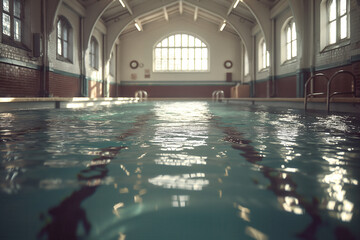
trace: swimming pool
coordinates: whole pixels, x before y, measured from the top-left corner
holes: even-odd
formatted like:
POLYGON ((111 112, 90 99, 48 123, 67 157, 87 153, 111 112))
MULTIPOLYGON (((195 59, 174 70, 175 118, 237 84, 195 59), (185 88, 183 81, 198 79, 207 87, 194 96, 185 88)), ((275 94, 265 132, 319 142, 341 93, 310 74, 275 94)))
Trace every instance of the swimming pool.
POLYGON ((310 113, 305 114, 299 110, 196 101, 150 101, 112 107, 75 110, 62 109, 1 113, 0 128, 1 139, 0 152, 1 167, 0 172, 0 239, 102 239, 107 240, 158 239, 359 239, 360 204, 360 127, 359 116, 310 113))

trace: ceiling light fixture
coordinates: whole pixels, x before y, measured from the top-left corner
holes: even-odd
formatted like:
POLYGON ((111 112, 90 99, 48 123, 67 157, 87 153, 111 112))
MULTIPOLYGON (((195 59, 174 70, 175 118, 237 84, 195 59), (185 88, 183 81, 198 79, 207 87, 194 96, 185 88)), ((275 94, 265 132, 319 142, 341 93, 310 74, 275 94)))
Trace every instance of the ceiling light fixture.
POLYGON ((220 29, 220 31, 223 31, 226 25, 226 21, 224 21, 221 26, 220 29))
POLYGON ((236 8, 238 5, 240 1, 241 0, 236 0, 235 4, 234 4, 233 8, 236 8))
POLYGON ((137 22, 135 22, 135 27, 136 27, 138 31, 142 31, 142 29, 139 23, 137 22))
POLYGON ((119 1, 123 8, 125 8, 125 4, 124 4, 123 0, 119 0, 119 1))

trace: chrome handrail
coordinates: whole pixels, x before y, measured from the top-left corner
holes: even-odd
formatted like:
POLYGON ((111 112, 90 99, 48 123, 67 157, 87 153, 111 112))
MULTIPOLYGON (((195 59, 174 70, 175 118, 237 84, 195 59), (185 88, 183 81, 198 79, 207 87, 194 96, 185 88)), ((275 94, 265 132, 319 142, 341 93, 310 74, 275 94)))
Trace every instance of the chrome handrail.
POLYGON ((216 90, 212 93, 212 97, 213 101, 220 101, 220 103, 223 99, 224 101, 225 95, 223 90, 216 90))
POLYGON ((147 99, 148 97, 148 93, 144 90, 139 90, 135 92, 135 98, 139 98, 140 100, 147 99))
POLYGON ((327 84, 329 82, 329 78, 324 74, 323 73, 319 73, 312 76, 305 82, 304 91, 304 108, 306 112, 307 108, 308 97, 316 96, 320 95, 324 95, 327 93, 325 92, 315 92, 317 93, 312 92, 308 94, 307 91, 307 87, 310 81, 317 78, 318 77, 323 77, 327 80, 327 84))

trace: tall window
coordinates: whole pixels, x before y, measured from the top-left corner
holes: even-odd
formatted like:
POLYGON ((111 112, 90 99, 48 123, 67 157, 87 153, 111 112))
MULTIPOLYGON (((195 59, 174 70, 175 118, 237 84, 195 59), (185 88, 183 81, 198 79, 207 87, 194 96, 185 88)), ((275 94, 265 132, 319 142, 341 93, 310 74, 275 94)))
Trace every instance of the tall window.
POLYGON ((246 50, 244 52, 244 76, 247 76, 249 73, 249 63, 248 54, 246 50))
POLYGON ((349 37, 348 23, 349 19, 348 0, 330 0, 327 2, 328 22, 328 30, 329 44, 333 44, 342 40, 349 37))
POLYGON ((94 69, 98 69, 99 67, 99 60, 98 62, 99 56, 99 48, 97 40, 93 37, 91 38, 90 47, 90 53, 89 51, 90 59, 90 66, 94 68, 94 69))
POLYGON ((3 0, 2 3, 2 30, 3 36, 7 37, 7 38, 16 42, 21 42, 22 40, 23 22, 24 17, 23 15, 24 5, 23 0, 3 0))
POLYGON ((72 60, 71 51, 71 37, 72 33, 71 31, 71 27, 69 23, 64 17, 60 17, 57 23, 57 55, 58 59, 71 61, 72 60))
POLYGON ((185 71, 195 72, 208 71, 209 69, 208 50, 207 45, 198 38, 188 34, 176 34, 168 37, 162 40, 155 46, 154 51, 154 60, 153 65, 154 71, 167 71, 178 72, 185 71))
POLYGON ((259 70, 265 69, 269 67, 270 65, 270 55, 268 51, 267 51, 265 39, 264 38, 260 41, 259 52, 259 70))
POLYGON ((289 60, 295 58, 297 55, 297 39, 296 28, 295 23, 293 19, 291 19, 285 28, 286 40, 286 60, 289 60))

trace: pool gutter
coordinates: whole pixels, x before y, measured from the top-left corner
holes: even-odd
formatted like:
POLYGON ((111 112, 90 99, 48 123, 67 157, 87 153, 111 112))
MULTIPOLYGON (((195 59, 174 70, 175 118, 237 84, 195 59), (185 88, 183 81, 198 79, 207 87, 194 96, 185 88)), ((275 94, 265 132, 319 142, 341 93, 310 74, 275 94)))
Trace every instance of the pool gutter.
MULTIPOLYGON (((114 98, 94 98, 80 97, 72 98, 50 97, 48 98, 0 98, 0 112, 4 112, 18 110, 52 109, 69 108, 84 108, 102 106, 109 106, 140 102, 139 98, 124 97, 114 98)), ((226 98, 223 102, 238 104, 253 105, 261 105, 277 107, 304 109, 304 98, 226 98)), ((332 98, 330 108, 331 112, 339 112, 360 113, 360 98, 332 98)), ((310 98, 308 101, 308 109, 311 110, 326 111, 326 98, 310 98)), ((204 100, 211 101, 211 98, 150 98, 147 100, 151 101, 178 100, 185 101, 204 100)))

